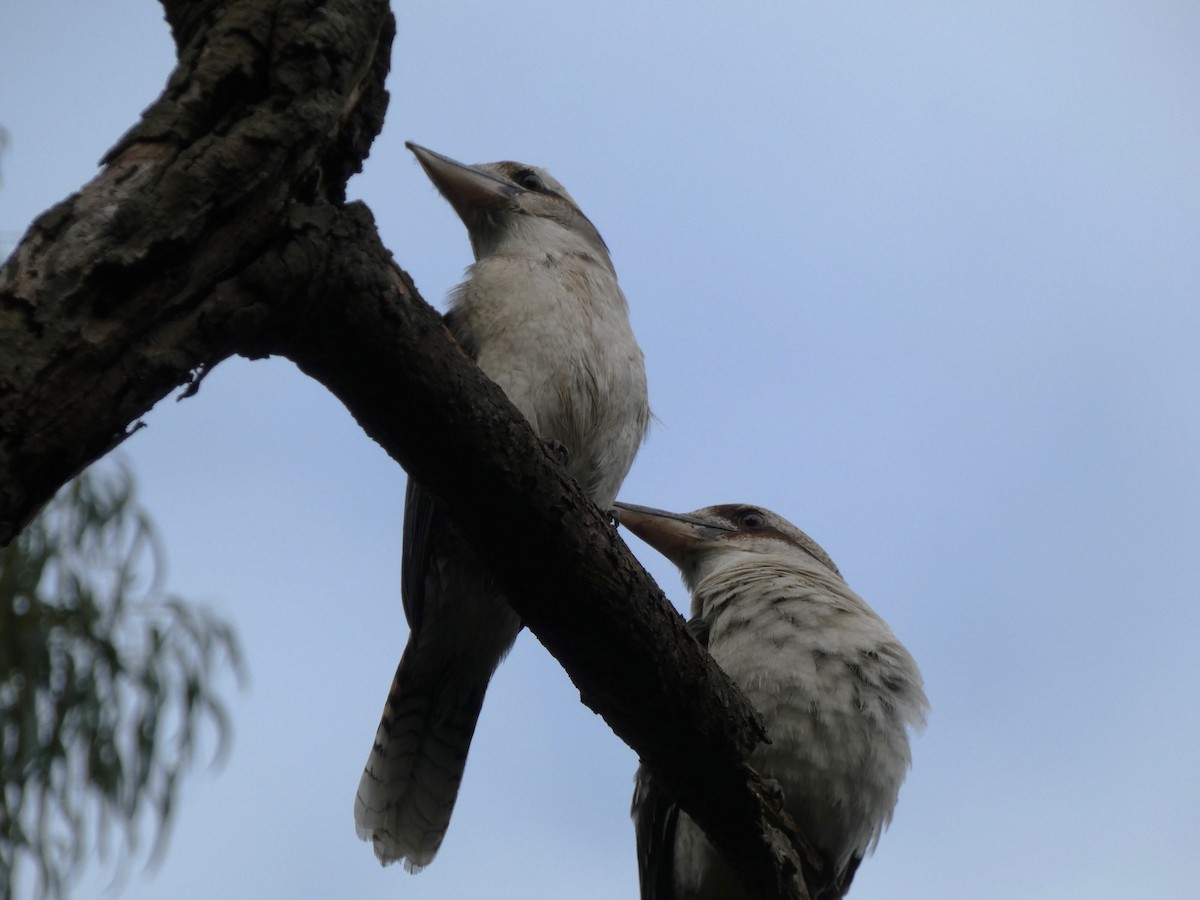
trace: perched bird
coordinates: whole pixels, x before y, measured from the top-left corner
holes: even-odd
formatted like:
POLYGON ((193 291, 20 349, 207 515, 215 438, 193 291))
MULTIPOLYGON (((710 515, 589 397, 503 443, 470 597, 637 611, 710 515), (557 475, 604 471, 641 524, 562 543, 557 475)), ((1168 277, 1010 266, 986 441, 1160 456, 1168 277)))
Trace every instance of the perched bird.
MULTIPOLYGON (((407 143, 431 180, 465 223, 475 257, 464 282, 451 294, 446 322, 456 339, 564 460, 568 470, 597 505, 609 509, 645 435, 649 414, 643 356, 630 327, 627 304, 603 239, 562 186, 543 170, 512 162, 467 166, 415 144, 407 143)), ((402 860, 411 873, 430 863, 439 848, 451 817, 470 744, 491 675, 523 626, 489 573, 438 510, 436 500, 410 478, 405 508, 402 595, 410 632, 356 796, 355 828, 384 864, 402 860)))
MULTIPOLYGON (((880 617, 845 582, 830 557, 812 539, 782 517, 760 507, 736 504, 713 506, 683 515, 617 502, 620 523, 677 564, 692 595, 692 630, 764 718, 770 741, 755 748, 748 763, 780 787, 784 806, 825 863, 826 883, 810 886, 815 900, 843 897, 863 856, 873 848, 891 817, 911 758, 907 730, 923 725, 928 706, 916 663, 880 617)), ((638 769, 633 804, 642 900, 753 900, 754 896, 686 814, 679 810, 645 766, 638 769)))

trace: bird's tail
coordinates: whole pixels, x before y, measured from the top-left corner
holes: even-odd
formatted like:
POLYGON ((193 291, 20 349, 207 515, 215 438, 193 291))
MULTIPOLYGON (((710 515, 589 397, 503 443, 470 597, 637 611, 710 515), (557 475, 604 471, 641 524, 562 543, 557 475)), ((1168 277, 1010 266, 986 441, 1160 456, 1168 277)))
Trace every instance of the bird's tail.
POLYGON ((428 679, 412 677, 421 667, 409 665, 409 647, 400 662, 355 799, 355 820, 358 837, 371 842, 376 855, 384 865, 402 860, 408 872, 416 872, 431 862, 440 846, 449 823, 487 687, 487 679, 443 671, 428 679))

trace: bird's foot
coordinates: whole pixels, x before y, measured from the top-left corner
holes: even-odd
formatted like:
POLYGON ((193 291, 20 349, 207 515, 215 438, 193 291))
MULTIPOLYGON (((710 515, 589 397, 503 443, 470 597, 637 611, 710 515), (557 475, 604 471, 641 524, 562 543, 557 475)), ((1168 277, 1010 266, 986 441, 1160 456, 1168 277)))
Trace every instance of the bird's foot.
POLYGON ((785 806, 785 795, 782 786, 775 778, 764 777, 763 782, 766 792, 766 798, 771 804, 776 813, 783 813, 785 806))
POLYGON ((571 453, 569 449, 563 442, 556 439, 551 438, 549 439, 543 439, 543 444, 549 452, 560 465, 564 467, 568 465, 571 459, 571 453))

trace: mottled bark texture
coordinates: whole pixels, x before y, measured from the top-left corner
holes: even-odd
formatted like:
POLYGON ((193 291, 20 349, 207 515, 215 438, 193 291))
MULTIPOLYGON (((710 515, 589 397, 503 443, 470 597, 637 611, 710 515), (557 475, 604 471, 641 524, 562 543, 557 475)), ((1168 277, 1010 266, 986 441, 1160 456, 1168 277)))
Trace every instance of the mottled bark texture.
POLYGON ((807 897, 797 873, 813 858, 784 836, 761 781, 743 760, 764 733, 746 700, 704 653, 605 519, 553 459, 504 396, 456 347, 441 322, 382 246, 366 206, 344 203, 345 180, 358 169, 383 121, 394 21, 383 0, 165 0, 165 8, 180 58, 163 94, 106 156, 96 179, 36 220, 0 274, 0 544, 9 541, 65 481, 126 438, 153 404, 231 355, 284 355, 342 399, 367 434, 432 491, 504 582, 524 621, 567 671, 587 704, 638 752, 712 838, 769 897, 807 897))

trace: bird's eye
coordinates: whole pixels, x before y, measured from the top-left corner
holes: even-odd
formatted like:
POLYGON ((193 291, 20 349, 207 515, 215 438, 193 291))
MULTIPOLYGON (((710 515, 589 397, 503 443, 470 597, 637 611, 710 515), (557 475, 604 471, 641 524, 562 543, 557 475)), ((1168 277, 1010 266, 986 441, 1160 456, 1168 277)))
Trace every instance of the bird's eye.
POLYGON ((744 528, 755 529, 764 527, 766 523, 765 517, 760 513, 754 510, 743 513, 740 518, 741 524, 744 528))
POLYGON ((515 177, 516 183, 523 188, 532 191, 545 191, 545 185, 541 177, 536 173, 531 170, 526 169, 518 172, 515 177))

